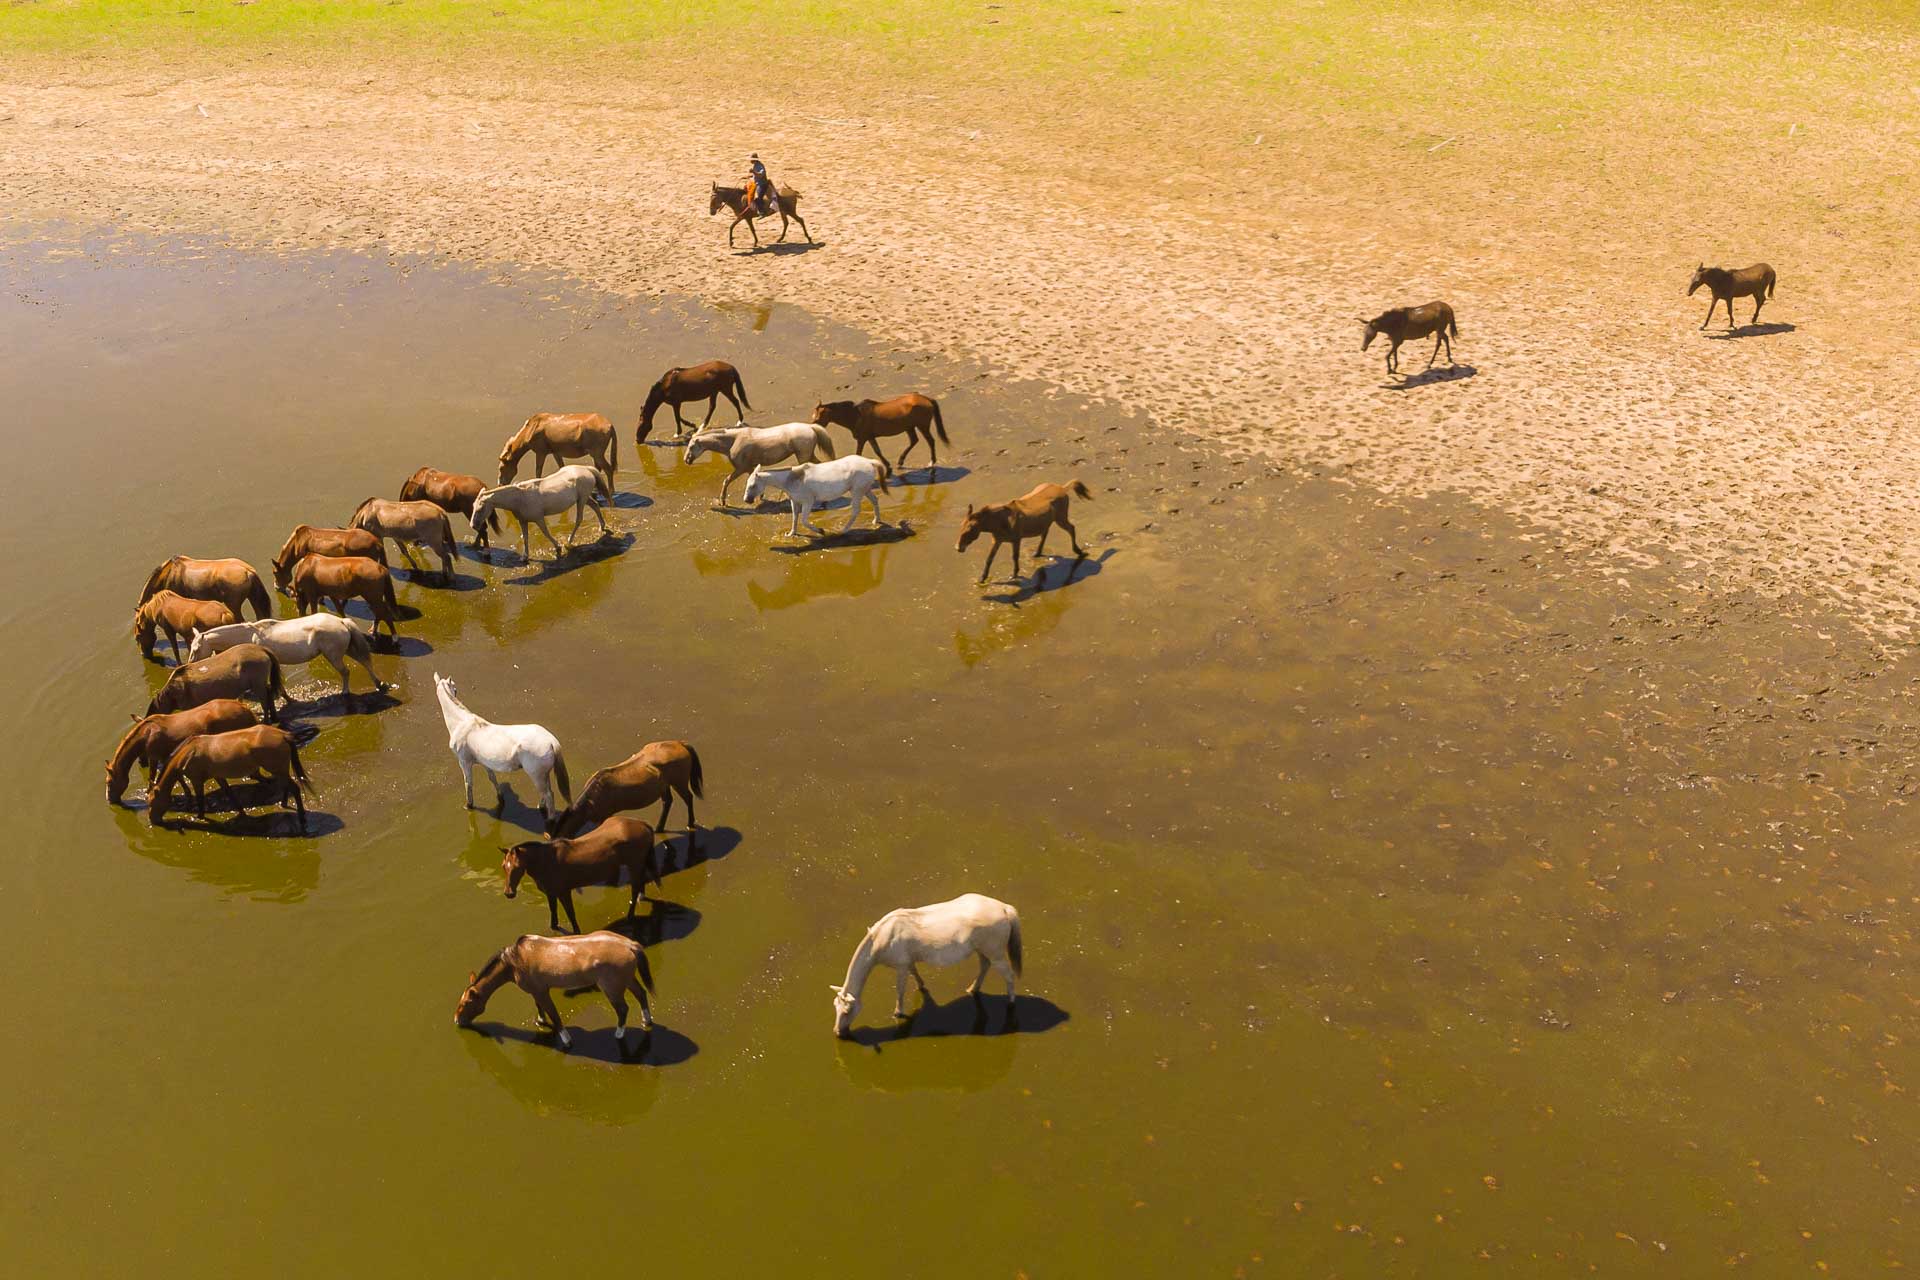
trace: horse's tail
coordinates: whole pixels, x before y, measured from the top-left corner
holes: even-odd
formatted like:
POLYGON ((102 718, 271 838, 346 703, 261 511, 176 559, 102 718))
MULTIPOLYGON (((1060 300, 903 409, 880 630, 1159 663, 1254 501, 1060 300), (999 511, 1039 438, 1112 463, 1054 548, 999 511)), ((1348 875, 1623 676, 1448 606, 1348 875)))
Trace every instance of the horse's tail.
POLYGON ((687 748, 690 764, 689 786, 695 796, 704 798, 703 781, 704 777, 702 764, 696 750, 689 744, 687 748))
POLYGON ((1093 500, 1093 493, 1082 481, 1075 479, 1067 486, 1072 493, 1084 500, 1093 500))
POLYGON ((878 471, 877 478, 877 483, 879 490, 882 494, 890 494, 887 469, 883 467, 878 471))
POLYGON ((317 790, 310 781, 298 753, 297 745, 289 735, 288 746, 291 772, 300 785, 304 787, 309 795, 318 796, 317 790))
POLYGON ((635 968, 636 976, 645 990, 650 993, 654 990, 652 976, 644 947, 635 942, 635 968))
POLYGON ((1023 962, 1021 931, 1019 917, 1015 914, 1011 919, 1007 945, 1008 960, 1016 977, 1021 975, 1023 962))
POLYGON ((553 766, 553 773, 562 798, 571 809, 572 801, 570 782, 563 755, 557 744, 553 766))
POLYGON ((1769 300, 1773 297, 1777 281, 1777 274, 1773 269, 1769 268, 1766 283, 1766 295, 1769 300))
POLYGON ((1449 307, 1447 318, 1449 337, 1455 337, 1459 336, 1459 331, 1456 319, 1451 309, 1449 307))
POLYGON ((360 522, 363 515, 377 499, 370 497, 357 506, 348 523, 348 528, 365 528, 360 522))
POLYGON ((349 622, 349 637, 347 643, 348 655, 363 663, 370 663, 372 656, 371 644, 366 634, 360 631, 358 627, 349 622))
POLYGON ((610 449, 609 453, 610 465, 610 470, 617 472, 619 465, 619 447, 618 442, 619 434, 618 430, 610 427, 610 449))
POLYGON ((937 400, 929 398, 932 409, 934 427, 941 442, 950 444, 949 438, 945 430, 941 410, 937 400))
POLYGON ((753 409, 737 369, 733 369, 732 374, 732 380, 734 389, 739 396, 743 406, 748 409, 753 409))
POLYGON ((143 603, 166 585, 165 581, 172 567, 180 557, 174 556, 164 561, 152 571, 142 590, 139 602, 143 603))
MULTIPOLYGON (((248 593, 248 602, 255 611, 258 619, 266 619, 272 616, 271 598, 265 585, 257 573, 252 573, 248 593)), ((238 621, 237 610, 235 616, 238 621)))
POLYGON ((441 547, 441 553, 446 559, 450 567, 457 558, 456 544, 450 519, 446 513, 442 510, 439 520, 439 528, 441 547))
POLYGON ((281 663, 275 654, 268 650, 267 655, 269 659, 269 690, 283 701, 291 701, 283 684, 281 663))
POLYGON ((830 434, 823 426, 812 425, 816 449, 824 453, 825 457, 830 460, 834 459, 836 455, 830 434))
POLYGON ((383 576, 383 592, 385 605, 393 614, 397 615, 398 604, 391 574, 383 576))

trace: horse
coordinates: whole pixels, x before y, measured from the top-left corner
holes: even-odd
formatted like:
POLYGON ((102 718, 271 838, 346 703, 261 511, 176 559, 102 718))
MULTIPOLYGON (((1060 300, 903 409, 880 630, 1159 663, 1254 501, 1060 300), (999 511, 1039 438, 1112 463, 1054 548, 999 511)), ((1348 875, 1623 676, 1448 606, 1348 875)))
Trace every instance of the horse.
POLYGON ((664 831, 676 792, 684 800, 688 813, 689 839, 698 831, 693 802, 695 796, 704 797, 702 764, 696 750, 681 740, 651 742, 621 763, 596 771, 585 784, 580 797, 547 826, 550 837, 568 838, 620 811, 646 808, 657 800, 664 803, 655 828, 664 831))
POLYGON ((350 519, 348 527, 367 531, 381 539, 392 538, 411 568, 419 572, 420 567, 408 550, 408 543, 422 547, 438 555, 442 562, 442 580, 451 581, 456 553, 451 525, 446 512, 437 504, 426 500, 396 501, 372 497, 360 504, 350 519))
MULTIPOLYGON (((756 248, 760 245, 754 221, 762 215, 749 204, 745 189, 740 187, 722 187, 710 181, 711 193, 709 216, 713 216, 724 208, 733 213, 734 221, 729 225, 728 240, 730 248, 734 243, 734 232, 743 220, 748 225, 756 248)), ((810 245, 814 243, 804 220, 796 210, 801 193, 789 186, 781 185, 776 192, 776 205, 782 221, 782 230, 777 242, 784 242, 791 222, 798 222, 810 245)))
POLYGON ((856 441, 856 454, 861 454, 869 443, 891 475, 893 468, 886 460, 878 442, 878 437, 906 433, 910 442, 900 453, 899 465, 904 465, 907 454, 923 438, 931 456, 931 464, 937 472, 937 449, 934 442, 936 432, 940 442, 950 444, 937 400, 918 394, 906 394, 883 401, 866 400, 830 402, 816 405, 811 421, 819 425, 837 425, 849 429, 856 441))
POLYGON ((741 427, 700 432, 691 438, 684 453, 683 462, 690 465, 704 452, 724 454, 732 465, 731 475, 723 482, 719 505, 725 509, 731 483, 755 468, 790 458, 803 462, 813 462, 817 451, 830 461, 836 457, 830 436, 824 428, 814 424, 797 422, 763 428, 741 427))
POLYGON ((282 665, 303 664, 323 656, 342 678, 342 696, 351 694, 346 658, 350 657, 364 669, 378 694, 389 688, 375 673, 371 663, 372 651, 368 636, 349 620, 325 612, 297 618, 232 624, 195 633, 188 659, 197 661, 243 643, 256 643, 267 649, 282 665))
POLYGON ((853 957, 842 985, 834 985, 834 1034, 845 1038, 860 1005, 862 990, 874 965, 884 965, 896 970, 896 1018, 906 1018, 904 1003, 907 979, 911 975, 926 1000, 932 999, 916 964, 952 965, 978 954, 979 971, 967 994, 977 997, 990 967, 1007 981, 1009 1007, 1016 1001, 1016 980, 1022 969, 1022 944, 1018 912, 1009 904, 971 892, 947 902, 889 912, 867 931, 853 957))
POLYGON ((650 434, 655 415, 662 405, 670 406, 682 437, 691 425, 681 415, 679 406, 703 398, 709 399, 709 410, 699 429, 705 430, 717 408, 717 401, 723 394, 734 407, 739 425, 744 426, 743 408, 752 408, 737 369, 727 361, 713 360, 695 366, 670 368, 651 387, 635 427, 636 445, 643 444, 650 434))
POLYGON ((150 789, 156 775, 179 746, 192 737, 259 725, 260 720, 251 709, 236 699, 218 698, 181 712, 151 714, 136 718, 132 728, 121 738, 107 764, 106 800, 119 805, 129 782, 133 766, 137 763, 146 769, 150 789))
POLYGON ((872 490, 877 486, 881 493, 889 492, 882 464, 852 454, 828 462, 799 464, 790 468, 754 468, 743 500, 751 507, 769 485, 787 493, 794 516, 790 536, 798 536, 801 523, 821 537, 827 534, 810 518, 815 507, 845 496, 850 498, 849 518, 841 533, 849 531, 858 518, 861 501, 871 503, 876 527, 883 527, 879 504, 872 490))
MULTIPOLYGON (((479 477, 462 473, 453 473, 423 466, 417 470, 403 483, 399 495, 401 501, 429 501, 451 514, 458 513, 471 521, 474 500, 486 486, 479 477)), ((483 547, 487 545, 486 529, 476 528, 477 544, 483 547)), ((497 513, 490 522, 492 532, 500 531, 497 513)))
POLYGON ((538 724, 497 725, 481 718, 460 702, 454 682, 435 673, 434 678, 444 722, 449 733, 449 749, 454 753, 462 771, 466 789, 466 808, 473 808, 473 768, 477 762, 488 774, 496 789, 496 815, 504 808, 505 796, 498 778, 500 772, 524 771, 538 789, 543 815, 550 821, 555 813, 553 798, 556 781, 561 798, 571 805, 570 784, 560 745, 553 734, 538 724))
POLYGON ((1056 524, 1068 532, 1076 560, 1068 576, 1069 582, 1087 553, 1078 543, 1076 529, 1068 517, 1071 494, 1090 501, 1094 495, 1079 479, 1065 486, 1045 482, 1013 501, 976 508, 969 503, 955 550, 963 552, 984 532, 994 539, 978 582, 986 583, 992 562, 1003 544, 1012 543, 1015 579, 1019 577, 1020 541, 1037 534, 1040 539, 1034 556, 1043 555, 1046 538, 1056 524))
POLYGON ((310 554, 338 557, 361 556, 387 564, 383 539, 379 535, 365 529, 318 527, 302 523, 296 526, 271 563, 276 587, 282 594, 289 594, 292 570, 301 558, 310 554))
POLYGON ((357 598, 364 600, 372 612, 375 637, 381 622, 385 623, 393 639, 397 642, 397 601, 389 572, 385 565, 369 557, 336 557, 310 553, 297 561, 292 573, 292 590, 297 610, 302 615, 313 613, 327 601, 344 616, 346 600, 357 598))
POLYGON ((176 664, 181 658, 180 640, 183 636, 191 638, 195 631, 222 626, 235 622, 236 616, 231 608, 220 601, 196 599, 180 595, 170 590, 160 590, 138 606, 133 614, 132 631, 144 658, 153 661, 157 631, 164 630, 168 637, 176 664))
POLYGON ((258 619, 272 616, 271 599, 258 574, 244 561, 237 559, 200 559, 176 554, 151 571, 138 602, 144 603, 160 590, 171 590, 186 597, 221 601, 239 618, 243 604, 252 606, 258 619))
POLYGON ((1737 327, 1733 312, 1733 298, 1751 296, 1756 304, 1749 324, 1756 323, 1764 301, 1773 297, 1777 273, 1766 263, 1758 263, 1736 270, 1706 266, 1703 262, 1693 273, 1687 293, 1690 297, 1703 285, 1708 288, 1711 296, 1709 310, 1700 327, 1704 329, 1711 320, 1714 310, 1724 301, 1727 311, 1729 329, 1737 327))
POLYGON ((1384 312, 1370 321, 1361 321, 1364 331, 1362 351, 1366 351, 1375 337, 1384 334, 1391 343, 1386 363, 1389 376, 1398 373, 1397 351, 1403 342, 1436 335, 1435 345, 1426 368, 1431 369, 1444 342, 1450 365, 1454 364, 1449 337, 1459 335, 1453 309, 1444 301, 1434 301, 1420 306, 1395 308, 1384 312))
POLYGON ((280 663, 269 650, 257 644, 241 644, 206 659, 173 668, 163 686, 151 699, 145 715, 186 710, 217 699, 249 697, 261 705, 269 722, 279 721, 274 697, 291 702, 283 685, 280 663))
POLYGON ((479 972, 469 974, 469 981, 456 1006, 456 1026, 465 1029, 483 1012, 492 994, 511 981, 529 994, 537 1007, 536 1026, 544 1024, 557 1033, 563 1049, 570 1046, 572 1040, 551 998, 551 990, 599 986, 616 1013, 615 1040, 625 1038, 627 1008, 623 995, 629 991, 639 999, 643 1030, 653 1027, 648 996, 654 985, 643 947, 637 941, 607 930, 589 934, 562 938, 524 935, 495 955, 479 972))
POLYGON ((557 909, 564 906, 573 934, 581 933, 573 903, 573 890, 598 885, 616 887, 624 882, 631 887, 627 918, 631 920, 649 875, 658 884, 660 876, 654 853, 654 829, 642 820, 622 816, 610 818, 580 838, 527 841, 510 848, 501 847, 503 873, 506 879, 504 896, 513 900, 523 877, 530 877, 548 899, 551 929, 559 930, 557 909))
POLYGON ((283 784, 282 807, 290 796, 298 814, 302 833, 309 829, 301 789, 314 792, 299 757, 293 735, 276 726, 262 725, 194 736, 180 745, 166 763, 150 789, 148 812, 150 824, 158 826, 171 807, 173 791, 183 784, 195 794, 199 816, 206 817, 205 786, 211 780, 243 817, 247 812, 229 785, 229 780, 280 780, 283 784))
POLYGON ((479 545, 481 523, 492 518, 497 508, 513 514, 520 523, 523 543, 523 560, 530 560, 530 526, 538 526, 559 555, 564 552, 545 520, 572 507, 576 516, 565 550, 571 550, 587 509, 591 509, 600 523, 603 538, 611 533, 601 511, 598 494, 599 474, 594 468, 578 464, 559 467, 553 475, 484 489, 474 502, 475 532, 472 545, 479 545))
POLYGON ((591 457, 598 472, 604 473, 604 494, 610 501, 614 495, 613 479, 618 466, 617 436, 609 420, 598 413, 542 413, 533 414, 504 445, 499 458, 499 485, 513 482, 520 459, 531 451, 535 459, 535 478, 541 476, 549 456, 558 464, 571 457, 591 457))

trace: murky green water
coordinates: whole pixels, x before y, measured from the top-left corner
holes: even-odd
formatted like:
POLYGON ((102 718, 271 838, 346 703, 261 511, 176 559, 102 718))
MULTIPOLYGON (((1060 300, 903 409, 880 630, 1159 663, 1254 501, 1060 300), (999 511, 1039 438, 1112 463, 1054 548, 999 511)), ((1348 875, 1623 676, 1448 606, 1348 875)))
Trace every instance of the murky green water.
MULTIPOLYGON (((1651 576, 1607 582, 1556 548, 1452 503, 1390 504, 1332 478, 1292 479, 1181 448, 1143 423, 823 326, 779 307, 735 314, 580 296, 550 282, 353 257, 254 259, 213 246, 34 231, 0 256, 0 394, 12 464, 0 478, 0 652, 11 688, 0 909, 13 1025, 0 1045, 0 1229, 11 1274, 464 1273, 634 1263, 684 1275, 1510 1274, 1867 1271, 1905 1259, 1915 1219, 1912 711, 1914 675, 1809 606, 1683 595, 1651 576), (398 703, 343 715, 322 665, 301 674, 321 834, 161 830, 100 801, 101 760, 163 672, 140 661, 126 619, 147 569, 173 551, 266 560, 294 522, 334 523, 423 464, 486 473, 501 440, 533 409, 606 411, 624 431, 618 537, 559 566, 467 560, 453 589, 403 585, 405 653, 379 658, 398 703), (525 997, 503 991, 476 1035, 450 1021, 466 973, 546 912, 500 896, 496 852, 526 818, 524 781, 505 822, 464 810, 428 675, 449 672, 482 715, 554 728, 579 780, 652 738, 688 737, 706 759, 708 843, 646 920, 662 1026, 639 1061, 622 1061, 598 995, 563 1002, 581 1034, 571 1055, 534 1036, 525 997), (829 392, 938 394, 954 439, 940 482, 899 488, 885 506, 911 537, 795 554, 782 515, 713 512, 723 464, 631 445, 631 417, 660 367, 719 356, 741 365, 761 423, 797 418, 829 392), (868 991, 865 1044, 833 1040, 829 994, 863 928, 886 910, 971 890, 1018 904, 1029 936, 1020 1026, 960 998, 962 971, 933 978, 943 1004, 894 1034, 883 973, 868 991), (1077 474, 1101 492, 1075 514, 1097 562, 1069 587, 975 590, 980 554, 952 551, 959 510, 1077 474)), ((583 894, 582 923, 613 920, 624 894, 583 894)))

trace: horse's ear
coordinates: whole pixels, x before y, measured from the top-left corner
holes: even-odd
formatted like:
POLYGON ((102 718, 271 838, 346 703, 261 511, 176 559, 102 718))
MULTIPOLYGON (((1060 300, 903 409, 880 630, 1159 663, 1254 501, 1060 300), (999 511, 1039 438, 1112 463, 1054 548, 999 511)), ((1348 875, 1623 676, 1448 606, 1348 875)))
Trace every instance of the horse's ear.
POLYGON ((842 985, 834 984, 829 984, 829 989, 837 994, 840 994, 844 993, 844 988, 842 985))
POLYGON ((973 504, 969 503, 967 508, 966 515, 970 517, 974 514, 975 509, 973 504))
POLYGON ((477 972, 473 971, 470 971, 469 978, 469 986, 473 985, 477 980, 477 972))

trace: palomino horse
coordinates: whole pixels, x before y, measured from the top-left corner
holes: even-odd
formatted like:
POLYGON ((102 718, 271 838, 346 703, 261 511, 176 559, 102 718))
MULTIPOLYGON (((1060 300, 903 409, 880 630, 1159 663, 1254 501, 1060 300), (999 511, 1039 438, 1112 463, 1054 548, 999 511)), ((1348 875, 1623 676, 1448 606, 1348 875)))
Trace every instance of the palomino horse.
POLYGON ((140 596, 141 604, 162 589, 193 598, 217 600, 227 605, 238 619, 243 605, 251 605, 259 619, 272 616, 271 598, 257 573, 244 561, 232 558, 204 560, 176 554, 162 563, 149 576, 140 596))
POLYGON ((1398 373, 1397 351, 1403 342, 1436 335, 1435 345, 1426 368, 1431 369, 1444 342, 1450 365, 1454 363, 1449 337, 1459 335, 1453 309, 1444 301, 1434 301, 1420 306, 1395 308, 1384 312, 1370 321, 1362 321, 1364 332, 1362 351, 1366 351, 1376 336, 1385 335, 1390 342, 1386 365, 1389 376, 1398 373))
POLYGON ((815 424, 843 426, 852 433, 856 441, 856 454, 861 454, 870 443, 890 475, 894 467, 886 461, 878 442, 879 437, 905 433, 909 436, 909 443, 901 452, 897 465, 904 466, 907 455, 915 444, 924 438, 931 456, 931 464, 937 470, 937 449, 934 443, 936 432, 941 443, 949 443, 938 402, 924 395, 906 394, 883 401, 870 400, 829 402, 817 405, 811 419, 815 424))
POLYGON ((368 557, 338 557, 310 554, 297 561, 292 574, 292 591, 297 610, 303 615, 312 613, 328 602, 344 616, 346 600, 357 598, 364 600, 372 613, 374 636, 383 621, 397 643, 397 601, 389 572, 385 565, 368 557))
MULTIPOLYGON (((530 559, 530 527, 538 526, 559 555, 564 552, 545 521, 572 506, 575 518, 565 550, 571 550, 587 509, 592 509, 605 537, 611 534, 598 501, 599 474, 594 468, 578 464, 560 467, 553 475, 484 489, 475 502, 474 515, 481 523, 492 518, 496 510, 504 510, 515 516, 521 527, 524 559, 530 559)), ((475 524, 474 545, 478 545, 480 524, 475 524)))
POLYGON ((275 697, 288 702, 279 662, 271 652, 258 644, 241 644, 207 659, 173 668, 161 689, 152 698, 145 714, 182 711, 222 698, 250 698, 260 704, 268 721, 278 721, 275 697))
POLYGON ((188 657, 195 662, 243 643, 256 643, 269 650, 282 665, 306 663, 323 656, 341 677, 343 697, 351 693, 346 659, 350 657, 364 669, 378 694, 389 687, 379 679, 371 664, 372 650, 368 637, 351 620, 326 613, 317 613, 297 618, 237 623, 196 633, 188 657))
POLYGON ((590 456, 596 469, 604 475, 604 494, 610 501, 614 493, 614 476, 618 466, 617 437, 609 420, 598 413, 536 413, 527 419, 520 430, 505 443, 499 458, 499 484, 506 485, 514 479, 520 459, 530 452, 535 456, 535 478, 541 475, 549 457, 559 464, 569 458, 590 456))
POLYGON ((904 1004, 907 979, 911 975, 925 999, 932 999, 916 964, 952 965, 978 954, 979 971, 967 994, 977 996, 990 967, 1006 979, 1010 1007, 1016 999, 1015 981, 1023 967, 1019 913, 1009 904, 978 894, 967 894, 947 902, 889 912, 867 931, 852 959, 844 983, 834 987, 835 1035, 847 1037, 869 974, 879 964, 896 970, 896 1018, 907 1017, 904 1004))
POLYGON ((681 437, 692 427, 680 414, 681 405, 704 398, 709 400, 709 408, 699 430, 705 430, 717 408, 717 401, 723 394, 734 407, 739 425, 744 425, 743 408, 752 408, 737 369, 727 361, 713 360, 695 366, 670 368, 651 387, 636 425, 636 444, 644 443, 651 431, 653 422, 659 408, 664 405, 671 408, 681 437))
POLYGON ((360 504, 349 521, 349 528, 363 529, 382 539, 392 538, 410 567, 417 571, 421 568, 408 550, 409 543, 437 554, 442 562, 441 575, 444 580, 451 581, 456 553, 450 522, 445 511, 436 504, 426 500, 396 501, 373 497, 360 504))
POLYGON ((205 785, 211 780, 243 817, 247 812, 229 785, 229 780, 279 780, 283 783, 282 806, 290 795, 303 833, 309 828, 300 788, 313 791, 299 757, 293 736, 279 727, 264 725, 190 737, 173 753, 151 787, 148 814, 150 823, 157 826, 171 807, 173 792, 183 784, 195 794, 199 816, 206 816, 205 785))
POLYGON ((522 842, 510 849, 502 847, 506 898, 515 898, 522 877, 530 877, 548 899, 551 928, 559 932, 557 909, 564 906, 572 932, 581 932, 573 904, 573 890, 599 885, 617 887, 624 883, 631 887, 627 919, 632 918, 648 877, 659 882, 659 872, 654 857, 654 830, 640 819, 614 816, 579 838, 522 842))
POLYGON ((289 593, 292 571, 301 558, 313 554, 335 557, 361 556, 375 560, 384 565, 387 561, 383 541, 379 535, 364 529, 320 527, 302 524, 296 526, 271 563, 276 588, 284 594, 289 593))
POLYGON ((561 798, 571 805, 570 784, 559 742, 551 732, 536 724, 495 724, 482 719, 459 700, 454 682, 435 673, 434 678, 444 722, 449 733, 449 749, 455 754, 465 781, 467 809, 473 808, 473 769, 476 763, 486 771, 496 790, 496 813, 504 808, 505 796, 499 782, 499 773, 517 771, 525 772, 539 791, 542 813, 550 822, 555 815, 554 790, 556 781, 561 798))
POLYGON ((983 583, 987 580, 991 565, 1002 544, 1011 543, 1013 550, 1013 574, 1019 578, 1020 541, 1037 534, 1041 538, 1034 555, 1043 554, 1046 537, 1056 524, 1068 533, 1076 559, 1068 580, 1087 554, 1077 541, 1077 533, 1069 518, 1070 494, 1091 501, 1093 494, 1080 480, 1074 480, 1067 486, 1045 483, 1008 502, 976 508, 969 503, 956 548, 962 553, 984 532, 994 539, 979 579, 983 583))
POLYGON ((850 498, 849 518, 841 533, 851 530, 858 518, 862 500, 872 504, 875 527, 884 526, 879 504, 872 491, 877 487, 881 493, 889 492, 882 463, 851 455, 820 463, 804 463, 788 468, 754 468, 743 500, 751 507, 770 486, 787 493, 794 516, 790 536, 799 536, 800 524, 822 537, 828 532, 814 523, 811 517, 815 508, 844 496, 850 498))
POLYGON ((181 657, 181 637, 191 637, 196 630, 223 626, 235 621, 235 613, 225 604, 216 600, 203 600, 182 596, 170 590, 161 590, 138 606, 133 617, 133 631, 144 658, 153 660, 157 631, 166 631, 176 663, 181 657))
POLYGON ((1729 328, 1737 327, 1733 312, 1733 299, 1737 297, 1753 297, 1755 305, 1749 324, 1756 323, 1764 301, 1772 297, 1776 281, 1776 272, 1766 263, 1757 263, 1744 268, 1733 270, 1701 264, 1692 275, 1688 292, 1688 297, 1704 286, 1708 288, 1711 296, 1709 310, 1700 328, 1706 328, 1716 308, 1724 301, 1726 307, 1729 328))
POLYGON ((703 796, 703 769, 697 752, 682 740, 653 741, 619 764, 596 771, 583 787, 582 796, 548 826, 550 836, 569 838, 620 811, 643 809, 660 800, 663 806, 655 828, 664 831, 676 791, 686 804, 690 839, 697 828, 693 802, 695 796, 703 796))
POLYGON ((704 452, 723 454, 732 464, 731 474, 723 483, 719 505, 725 508, 731 483, 756 468, 791 458, 801 462, 813 462, 817 451, 830 461, 836 456, 829 434, 822 426, 797 422, 763 428, 739 427, 702 432, 692 437, 684 453, 683 462, 690 465, 704 452))
MULTIPOLYGON (((462 473, 450 473, 430 467, 421 467, 403 483, 399 496, 402 501, 428 500, 451 514, 456 513, 471 520, 474 501, 486 485, 479 477, 462 473)), ((487 545, 486 529, 476 528, 477 544, 483 547, 487 545)), ((497 514, 491 522, 491 530, 498 533, 499 523, 497 514)))
POLYGON ((629 990, 639 1000, 643 1030, 653 1028, 648 995, 654 985, 643 947, 639 943, 615 932, 600 931, 564 939, 525 934, 493 957, 478 973, 472 973, 456 1007, 456 1025, 466 1029, 483 1012, 492 994, 511 981, 529 994, 537 1007, 536 1023, 556 1031, 563 1049, 571 1045, 570 1036, 551 997, 551 990, 598 986, 614 1010, 617 1021, 615 1039, 625 1038, 627 1007, 624 996, 629 990))
MULTIPOLYGON (((711 194, 709 217, 724 209, 731 211, 735 220, 729 225, 728 242, 732 247, 737 226, 744 221, 749 227, 756 249, 760 244, 753 221, 763 215, 749 205, 744 188, 719 186, 710 182, 711 194)), ((776 202, 783 226, 778 241, 784 242, 790 221, 800 224, 809 244, 814 243, 804 220, 796 211, 800 193, 792 187, 783 185, 778 188, 776 202)))
POLYGON ((111 804, 120 804, 136 762, 146 769, 149 786, 173 753, 189 738, 259 725, 259 719, 252 710, 239 700, 220 698, 180 712, 153 714, 138 718, 116 747, 107 764, 106 800, 111 804))

